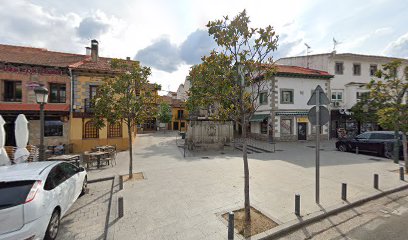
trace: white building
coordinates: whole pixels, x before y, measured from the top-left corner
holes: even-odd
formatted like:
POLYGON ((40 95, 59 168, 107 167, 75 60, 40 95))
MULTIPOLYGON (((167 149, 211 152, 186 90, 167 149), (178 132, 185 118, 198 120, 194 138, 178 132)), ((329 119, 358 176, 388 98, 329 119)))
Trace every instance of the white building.
MULTIPOLYGON (((357 125, 347 114, 347 110, 351 109, 367 91, 366 85, 373 79, 378 80, 374 75, 377 70, 382 68, 383 65, 399 58, 397 58, 346 53, 339 54, 335 52, 313 55, 282 58, 277 61, 276 64, 298 66, 315 69, 328 72, 334 76, 331 82, 330 97, 332 102, 331 121, 331 136, 335 137, 337 128, 343 128, 349 131, 357 131, 357 125)), ((403 64, 408 65, 407 59, 398 59, 403 61, 403 64)), ((402 75, 402 67, 400 70, 402 75)))
MULTIPOLYGON (((256 112, 250 120, 250 132, 253 137, 267 140, 272 135, 274 140, 279 141, 310 140, 314 138, 314 129, 309 122, 307 116, 309 109, 313 106, 308 106, 307 103, 313 91, 319 84, 327 94, 329 93, 332 75, 324 71, 317 70, 294 66, 285 66, 279 65, 275 76, 268 80, 266 90, 259 95, 259 105, 256 112)), ((328 137, 328 126, 327 124, 322 127, 322 137, 328 137)))
POLYGON ((188 97, 188 95, 187 94, 190 88, 190 81, 186 78, 184 82, 184 84, 180 84, 177 90, 177 99, 182 99, 180 100, 186 101, 188 97))

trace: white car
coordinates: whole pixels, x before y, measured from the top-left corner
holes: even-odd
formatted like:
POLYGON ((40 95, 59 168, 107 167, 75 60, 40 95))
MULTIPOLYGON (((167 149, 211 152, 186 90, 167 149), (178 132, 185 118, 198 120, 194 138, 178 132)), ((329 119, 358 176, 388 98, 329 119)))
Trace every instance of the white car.
POLYGON ((58 233, 60 220, 81 194, 85 192, 87 185, 87 180, 86 171, 82 168, 66 162, 54 161, 45 161, 41 162, 24 163, 8 166, 0 166, 0 240, 20 240, 55 239, 58 233))

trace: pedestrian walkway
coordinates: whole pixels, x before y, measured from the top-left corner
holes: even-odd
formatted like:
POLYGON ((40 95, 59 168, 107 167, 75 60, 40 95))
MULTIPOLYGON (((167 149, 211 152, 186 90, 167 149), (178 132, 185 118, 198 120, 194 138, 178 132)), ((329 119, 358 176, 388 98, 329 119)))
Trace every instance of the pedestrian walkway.
MULTIPOLYGON (((222 151, 195 152, 192 157, 183 157, 183 152, 177 147, 175 133, 139 134, 134 145, 133 164, 134 172, 143 172, 145 179, 140 181, 130 181, 125 183, 124 190, 119 194, 124 197, 125 209, 125 216, 112 225, 115 239, 226 239, 227 229, 225 221, 219 215, 223 213, 243 207, 243 173, 242 152, 229 148, 222 151)), ((348 196, 350 200, 377 193, 379 190, 373 189, 373 174, 377 173, 380 177, 380 191, 406 184, 400 181, 397 173, 391 172, 399 167, 387 159, 377 157, 336 151, 332 141, 323 141, 321 145, 321 204, 317 205, 314 198, 315 194, 315 151, 313 142, 277 143, 275 153, 262 152, 249 155, 251 204, 278 223, 283 223, 296 219, 294 212, 294 194, 301 194, 301 214, 307 215, 342 203, 341 196, 341 183, 348 183, 348 196)), ((128 152, 118 153, 118 163, 115 167, 90 172, 90 178, 95 178, 127 173, 129 161, 128 152)))

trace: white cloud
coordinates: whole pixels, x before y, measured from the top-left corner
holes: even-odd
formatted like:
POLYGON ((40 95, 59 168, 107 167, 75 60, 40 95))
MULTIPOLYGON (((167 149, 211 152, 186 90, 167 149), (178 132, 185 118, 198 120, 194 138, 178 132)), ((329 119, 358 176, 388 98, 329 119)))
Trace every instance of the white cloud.
POLYGON ((396 57, 399 57, 408 58, 408 32, 406 33, 390 43, 389 43, 384 52, 384 54, 396 57))

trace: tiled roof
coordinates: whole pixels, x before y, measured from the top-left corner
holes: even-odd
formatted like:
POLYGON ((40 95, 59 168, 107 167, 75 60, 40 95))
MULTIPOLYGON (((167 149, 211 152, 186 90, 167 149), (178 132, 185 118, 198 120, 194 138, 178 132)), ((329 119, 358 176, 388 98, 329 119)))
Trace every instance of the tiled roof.
POLYGON ((56 67, 71 68, 79 70, 87 70, 108 71, 112 71, 111 66, 111 58, 99 57, 97 62, 92 61, 91 57, 86 55, 49 51, 46 49, 41 48, 25 47, 8 45, 0 44, 0 62, 22 64, 56 67))
POLYGON ((300 67, 296 66, 280 65, 276 65, 277 69, 277 74, 289 74, 304 75, 309 76, 332 77, 332 75, 327 72, 313 69, 300 67))
MULTIPOLYGON (((28 104, 10 103, 1 103, 0 106, 0 111, 39 111, 39 104, 28 104)), ((70 105, 68 104, 45 104, 45 111, 56 111, 65 112, 70 111, 70 105)))

